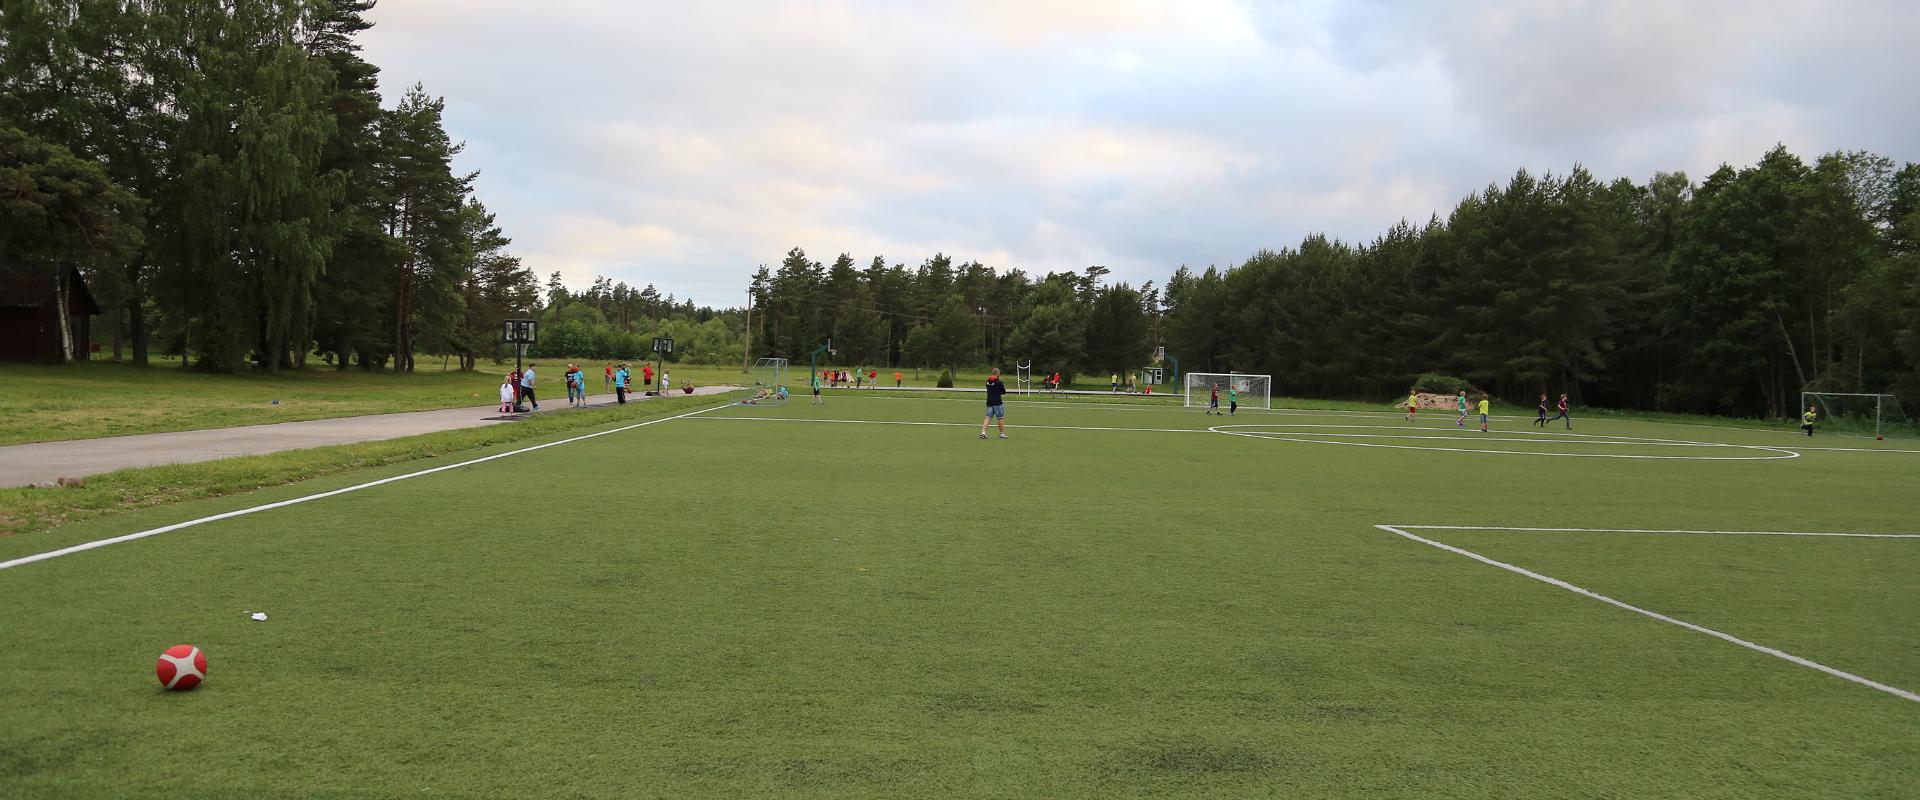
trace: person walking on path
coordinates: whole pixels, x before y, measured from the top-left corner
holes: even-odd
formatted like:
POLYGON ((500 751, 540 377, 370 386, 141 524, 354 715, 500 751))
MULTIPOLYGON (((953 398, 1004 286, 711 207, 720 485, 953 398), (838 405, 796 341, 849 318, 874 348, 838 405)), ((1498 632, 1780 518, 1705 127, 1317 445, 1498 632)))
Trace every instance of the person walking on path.
POLYGON ((999 429, 999 439, 1008 439, 1005 430, 1005 413, 1003 400, 1006 386, 999 380, 1000 370, 996 368, 990 373, 986 383, 986 413, 979 436, 983 440, 988 438, 989 425, 997 420, 999 429))
POLYGON ((575 407, 585 407, 587 395, 584 373, 577 365, 569 365, 568 381, 575 407))
POLYGON ((501 413, 513 413, 515 395, 514 386, 510 378, 505 378, 499 388, 500 409, 501 413))
POLYGON ((630 376, 627 365, 623 363, 614 373, 613 385, 617 403, 623 405, 627 403, 628 383, 630 376))
POLYGON ((539 406, 535 389, 536 373, 537 364, 530 363, 521 377, 522 394, 531 405, 532 411, 539 412, 539 406))
POLYGON ((663 395, 671 388, 670 383, 670 373, 663 367, 660 380, 660 390, 663 395))
POLYGON ((1569 412, 1569 402, 1568 395, 1564 393, 1560 395, 1558 403, 1558 415, 1551 420, 1554 421, 1565 420, 1565 426, 1567 430, 1571 430, 1571 418, 1569 412))
POLYGON ((870 367, 868 371, 868 380, 869 388, 877 388, 878 384, 877 380, 878 376, 877 369, 870 367))
POLYGON ((901 388, 903 379, 903 373, 897 369, 894 375, 896 388, 901 388))
POLYGON ((1110 376, 1110 391, 1113 393, 1119 393, 1119 375, 1115 373, 1110 376))

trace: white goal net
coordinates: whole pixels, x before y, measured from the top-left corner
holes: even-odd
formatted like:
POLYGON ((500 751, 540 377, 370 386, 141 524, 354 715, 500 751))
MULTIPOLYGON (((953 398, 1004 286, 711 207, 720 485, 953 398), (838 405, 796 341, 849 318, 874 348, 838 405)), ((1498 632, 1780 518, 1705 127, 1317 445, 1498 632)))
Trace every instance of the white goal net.
POLYGON ((781 405, 789 396, 787 368, 789 362, 783 358, 762 358, 757 360, 748 372, 749 396, 742 403, 753 404, 781 405))
POLYGON ((1914 422, 1906 416, 1897 398, 1890 394, 1803 392, 1799 413, 1813 407, 1816 414, 1816 425, 1835 432, 1879 436, 1890 435, 1911 435, 1914 422))
POLYGON ((1237 402, 1238 407, 1264 410, 1271 409, 1271 376, 1240 373, 1187 373, 1185 377, 1185 407, 1209 407, 1214 391, 1218 390, 1220 408, 1228 409, 1231 403, 1237 402))

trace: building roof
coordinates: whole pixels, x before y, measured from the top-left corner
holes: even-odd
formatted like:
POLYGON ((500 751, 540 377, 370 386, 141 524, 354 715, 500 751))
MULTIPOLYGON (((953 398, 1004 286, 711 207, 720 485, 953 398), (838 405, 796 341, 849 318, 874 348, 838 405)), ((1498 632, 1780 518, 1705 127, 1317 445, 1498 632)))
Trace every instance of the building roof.
MULTIPOLYGON (((52 302, 56 293, 52 270, 24 267, 18 264, 0 265, 0 308, 38 308, 52 302)), ((69 302, 84 314, 100 314, 99 306, 92 296, 83 277, 76 268, 68 267, 72 295, 69 302)))

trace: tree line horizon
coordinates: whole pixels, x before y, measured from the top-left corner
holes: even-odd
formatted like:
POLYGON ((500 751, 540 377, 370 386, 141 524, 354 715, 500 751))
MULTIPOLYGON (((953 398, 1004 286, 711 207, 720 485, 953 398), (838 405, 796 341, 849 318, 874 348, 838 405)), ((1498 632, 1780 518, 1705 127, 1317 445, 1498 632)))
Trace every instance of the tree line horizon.
POLYGON ((1454 375, 1499 398, 1520 402, 1565 392, 1581 403, 1626 409, 1779 417, 1792 416, 1802 390, 1920 395, 1920 166, 1865 152, 1832 152, 1809 164, 1778 144, 1746 168, 1723 165, 1698 184, 1680 172, 1602 182, 1578 164, 1562 176, 1518 170, 1505 185, 1491 184, 1419 226, 1402 220, 1362 245, 1311 233, 1296 247, 1259 251, 1237 266, 1178 267, 1164 284, 1102 283, 1104 267, 1031 276, 937 254, 912 269, 876 256, 862 269, 845 252, 826 267, 796 247, 772 270, 762 266, 751 279, 756 352, 800 360, 828 337, 849 363, 1003 367, 1029 359, 1037 372, 1110 374, 1146 367, 1152 348, 1164 347, 1184 371, 1272 373, 1282 395, 1376 400, 1401 394, 1424 374, 1454 375))

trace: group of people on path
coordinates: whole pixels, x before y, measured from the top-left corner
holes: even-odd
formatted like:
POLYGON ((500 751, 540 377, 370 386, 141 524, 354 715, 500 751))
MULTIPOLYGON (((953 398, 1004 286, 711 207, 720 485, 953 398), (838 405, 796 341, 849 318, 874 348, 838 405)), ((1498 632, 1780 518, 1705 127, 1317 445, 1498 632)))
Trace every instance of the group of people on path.
POLYGON ((517 368, 508 374, 499 389, 501 405, 499 410, 503 413, 519 413, 525 411, 523 404, 530 403, 534 412, 539 410, 535 385, 537 364, 530 363, 523 371, 517 368))
MULTIPOLYGON (((880 375, 876 367, 850 369, 823 369, 817 379, 828 388, 878 388, 880 375)), ((900 388, 903 381, 903 373, 897 370, 893 373, 896 388, 900 388)))
MULTIPOLYGON (((537 399, 537 363, 531 363, 523 370, 516 368, 508 373, 499 389, 500 409, 501 413, 521 413, 529 410, 536 412, 541 409, 537 399)), ((617 403, 624 405, 632 389, 632 373, 629 364, 608 362, 604 368, 603 389, 610 390, 615 394, 617 403)), ((579 365, 569 363, 564 374, 569 407, 587 408, 588 380, 579 365)), ((643 385, 651 385, 653 381, 653 367, 644 363, 641 370, 643 385)), ((670 372, 663 370, 660 376, 660 387, 663 394, 671 385, 670 372)))

